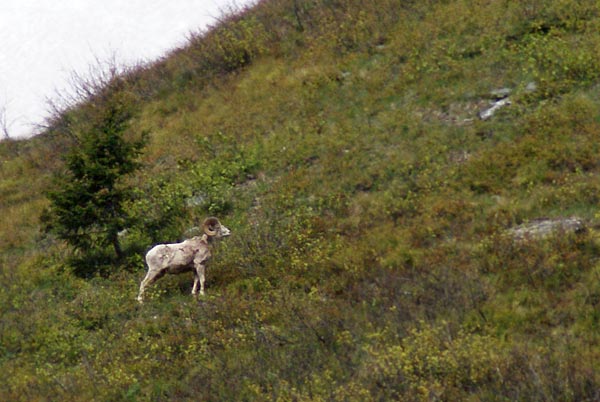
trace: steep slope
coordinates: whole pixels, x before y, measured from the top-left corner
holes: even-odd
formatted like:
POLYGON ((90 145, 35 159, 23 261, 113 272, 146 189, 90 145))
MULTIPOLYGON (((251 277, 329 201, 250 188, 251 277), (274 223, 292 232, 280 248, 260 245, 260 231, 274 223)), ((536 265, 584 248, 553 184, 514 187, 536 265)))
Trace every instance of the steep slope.
POLYGON ((46 134, 26 142, 0 142, 0 214, 0 250, 1 367, 0 394, 2 400, 273 400, 594 400, 600 397, 599 301, 600 291, 599 239, 595 227, 600 190, 599 136, 600 8, 592 1, 480 2, 465 0, 414 2, 311 1, 271 0, 227 17, 218 25, 152 66, 135 69, 101 83, 82 103, 56 116, 46 134), (124 260, 76 255, 56 239, 39 232, 38 220, 53 173, 62 171, 59 158, 114 94, 126 94, 138 108, 128 136, 150 133, 143 157, 144 168, 129 183, 139 194, 128 210, 138 221, 122 238, 129 256, 124 260), (191 276, 165 277, 149 290, 147 303, 139 307, 134 299, 143 271, 142 252, 153 243, 186 237, 205 215, 217 215, 234 233, 220 244, 208 273, 207 296, 196 301, 190 298, 191 276), (587 229, 539 238, 514 239, 509 229, 543 218, 559 219, 576 215, 587 229), (502 98, 510 100, 488 116, 480 114, 502 98))

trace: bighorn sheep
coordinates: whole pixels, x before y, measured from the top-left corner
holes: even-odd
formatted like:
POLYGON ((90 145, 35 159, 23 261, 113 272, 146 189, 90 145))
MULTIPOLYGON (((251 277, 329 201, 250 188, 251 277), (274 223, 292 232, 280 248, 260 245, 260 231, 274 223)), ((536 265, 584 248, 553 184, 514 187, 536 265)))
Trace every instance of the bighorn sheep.
POLYGON ((153 283, 158 279, 166 274, 177 274, 190 271, 194 271, 194 282, 192 290, 192 295, 196 295, 198 290, 198 283, 200 286, 200 294, 204 295, 205 270, 207 261, 211 258, 211 247, 213 240, 225 237, 230 235, 230 230, 221 224, 217 218, 212 217, 206 219, 203 224, 204 235, 200 236, 196 236, 180 243, 170 244, 160 244, 153 247, 146 255, 146 262, 148 266, 148 271, 141 283, 137 300, 142 304, 145 288, 153 283))

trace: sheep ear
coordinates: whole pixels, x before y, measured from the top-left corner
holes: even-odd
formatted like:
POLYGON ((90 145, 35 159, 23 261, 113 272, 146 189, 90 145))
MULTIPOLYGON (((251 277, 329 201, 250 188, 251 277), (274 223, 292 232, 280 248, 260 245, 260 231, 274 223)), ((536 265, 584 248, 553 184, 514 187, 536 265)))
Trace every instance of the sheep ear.
POLYGON ((214 236, 218 234, 218 230, 220 226, 220 223, 218 219, 213 217, 210 217, 205 220, 203 224, 203 229, 205 234, 209 236, 214 236))

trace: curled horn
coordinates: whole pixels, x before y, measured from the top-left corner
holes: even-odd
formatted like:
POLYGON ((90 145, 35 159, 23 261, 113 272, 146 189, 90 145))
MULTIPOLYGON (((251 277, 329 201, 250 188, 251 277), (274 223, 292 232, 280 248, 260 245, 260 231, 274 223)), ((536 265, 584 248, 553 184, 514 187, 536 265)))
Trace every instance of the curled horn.
POLYGON ((206 218, 203 224, 203 230, 206 235, 210 236, 214 236, 218 234, 220 223, 218 219, 214 217, 206 218))

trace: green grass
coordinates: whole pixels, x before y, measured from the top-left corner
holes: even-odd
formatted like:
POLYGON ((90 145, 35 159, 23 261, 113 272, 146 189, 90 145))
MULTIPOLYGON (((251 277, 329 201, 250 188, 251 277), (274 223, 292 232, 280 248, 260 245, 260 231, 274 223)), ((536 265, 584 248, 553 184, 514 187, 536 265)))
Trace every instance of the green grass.
POLYGON ((592 1, 478 2, 467 0, 415 2, 361 2, 353 0, 304 2, 264 0, 251 9, 225 16, 220 24, 153 66, 136 69, 110 82, 100 94, 54 118, 47 132, 33 140, 0 142, 0 368, 8 374, 0 380, 0 400, 18 400, 597 400, 600 386, 600 274, 598 233, 600 100, 598 93, 600 8, 592 1), (40 231, 39 216, 48 202, 44 196, 75 134, 90 127, 109 94, 120 91, 140 109, 131 122, 128 139, 150 132, 140 172, 129 181, 139 197, 127 207, 137 223, 122 240, 127 256, 123 261, 77 253, 40 231), (141 307, 134 300, 144 271, 142 253, 154 243, 179 240, 206 216, 215 214, 233 231, 233 235, 218 245, 208 273, 207 296, 196 301, 190 297, 192 276, 163 277, 148 291, 148 301, 141 307), (541 217, 575 216, 587 219, 587 232, 524 243, 513 242, 506 234, 507 228, 541 217), (492 99, 491 90, 510 87, 512 103, 484 122, 476 116, 492 99), (84 280, 76 275, 81 264, 95 264, 99 275, 84 280))

